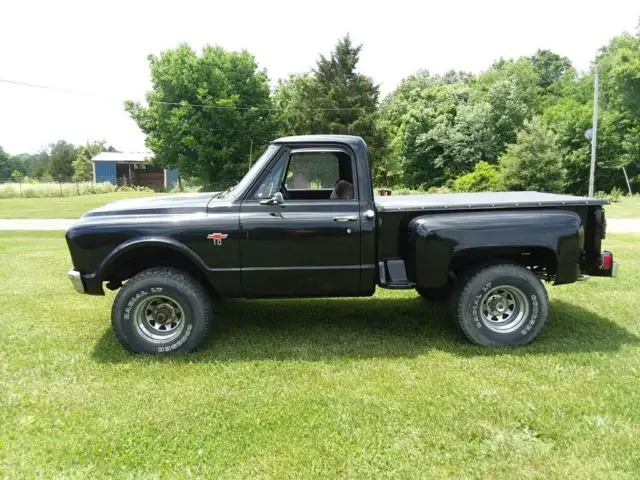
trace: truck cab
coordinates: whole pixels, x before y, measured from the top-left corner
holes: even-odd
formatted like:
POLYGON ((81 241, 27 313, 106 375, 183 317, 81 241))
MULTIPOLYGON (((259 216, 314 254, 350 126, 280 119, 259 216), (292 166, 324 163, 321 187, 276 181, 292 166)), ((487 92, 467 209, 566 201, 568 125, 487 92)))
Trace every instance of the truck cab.
POLYGON ((184 353, 202 346, 214 317, 212 299, 223 297, 264 298, 350 296, 372 296, 377 288, 415 289, 419 295, 434 301, 448 300, 460 328, 471 341, 485 346, 526 344, 535 338, 547 319, 548 301, 543 281, 566 285, 589 275, 615 276, 618 267, 611 254, 600 247, 606 228, 603 200, 533 192, 514 192, 374 197, 366 143, 360 137, 337 135, 313 135, 281 138, 273 141, 240 182, 223 192, 189 194, 116 202, 87 213, 65 233, 74 266, 69 276, 78 292, 104 295, 103 285, 120 290, 113 305, 112 324, 123 346, 137 353, 184 353))

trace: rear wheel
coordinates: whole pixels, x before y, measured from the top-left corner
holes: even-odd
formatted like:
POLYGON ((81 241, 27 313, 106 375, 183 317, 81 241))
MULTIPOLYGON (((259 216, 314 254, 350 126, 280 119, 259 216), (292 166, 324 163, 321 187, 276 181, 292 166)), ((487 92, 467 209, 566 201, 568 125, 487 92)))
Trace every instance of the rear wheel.
POLYGON ((112 310, 112 325, 117 337, 123 346, 134 353, 153 354, 175 354, 191 352, 201 346, 206 339, 211 321, 211 301, 208 294, 200 282, 188 274, 172 268, 154 268, 142 272, 130 279, 120 290, 114 302, 112 310))
POLYGON ((523 345, 532 341, 539 333, 545 324, 548 314, 548 299, 546 291, 539 278, 528 269, 516 264, 495 264, 476 270, 471 274, 463 278, 451 300, 454 316, 463 333, 473 342, 485 346, 523 345))

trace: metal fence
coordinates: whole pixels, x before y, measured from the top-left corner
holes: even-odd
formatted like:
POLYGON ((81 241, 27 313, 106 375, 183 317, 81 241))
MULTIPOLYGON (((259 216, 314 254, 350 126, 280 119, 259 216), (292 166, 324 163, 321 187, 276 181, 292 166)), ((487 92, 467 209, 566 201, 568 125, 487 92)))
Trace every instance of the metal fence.
POLYGON ((117 186, 107 182, 99 183, 95 183, 90 179, 74 177, 39 177, 37 178, 27 177, 21 178, 8 178, 0 179, 0 198, 27 197, 55 197, 74 196, 101 193, 107 193, 115 191, 117 186))

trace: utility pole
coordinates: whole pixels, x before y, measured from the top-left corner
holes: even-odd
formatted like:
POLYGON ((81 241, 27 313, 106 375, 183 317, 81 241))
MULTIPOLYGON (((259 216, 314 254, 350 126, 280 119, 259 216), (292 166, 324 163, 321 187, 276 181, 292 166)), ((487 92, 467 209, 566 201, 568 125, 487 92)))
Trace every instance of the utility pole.
POLYGON ((625 167, 622 167, 622 168, 625 178, 629 193, 630 197, 631 196, 633 195, 629 180, 625 167))
POLYGON ((594 197, 594 181, 596 161, 597 132, 598 122, 598 100, 599 78, 599 73, 597 63, 595 66, 594 89, 594 101, 593 112, 592 127, 591 150, 591 160, 589 182, 589 196, 594 197))
POLYGON ((251 138, 250 145, 249 162, 249 168, 251 168, 252 162, 252 153, 253 141, 251 138))

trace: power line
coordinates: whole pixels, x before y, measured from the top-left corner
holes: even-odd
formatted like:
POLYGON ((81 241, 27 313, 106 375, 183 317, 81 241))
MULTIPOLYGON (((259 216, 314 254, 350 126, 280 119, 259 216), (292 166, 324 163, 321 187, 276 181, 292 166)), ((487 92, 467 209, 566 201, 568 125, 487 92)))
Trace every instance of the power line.
MULTIPOLYGON (((147 102, 169 106, 188 106, 206 109, 235 110, 248 110, 275 111, 277 107, 265 107, 249 106, 245 107, 230 105, 211 105, 191 103, 186 101, 176 102, 170 102, 155 100, 147 100, 147 102)), ((100 96, 112 98, 116 98, 107 94, 96 92, 89 92, 60 87, 56 87, 13 80, 0 78, 0 83, 4 83, 24 87, 63 92, 63 93, 100 96)), ((377 110, 376 106, 371 107, 305 107, 304 110, 311 111, 360 111, 377 110)))

